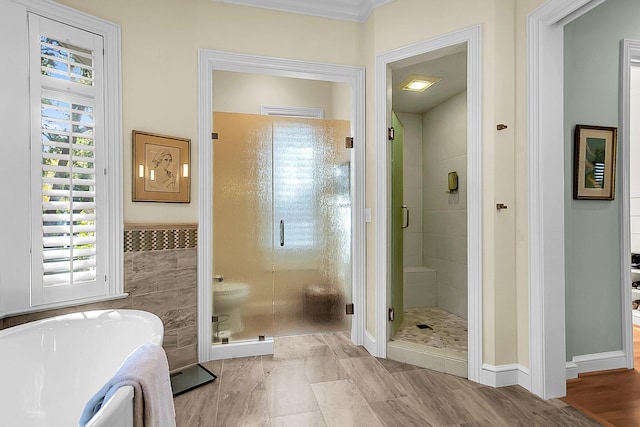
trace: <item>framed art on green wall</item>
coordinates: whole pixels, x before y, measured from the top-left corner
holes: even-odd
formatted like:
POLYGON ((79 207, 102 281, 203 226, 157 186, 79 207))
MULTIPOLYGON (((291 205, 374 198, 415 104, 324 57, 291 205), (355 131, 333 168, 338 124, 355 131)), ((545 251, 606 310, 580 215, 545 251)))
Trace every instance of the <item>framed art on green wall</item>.
POLYGON ((576 125, 574 139, 574 199, 601 200, 614 200, 615 194, 616 152, 617 128, 611 127, 576 125))

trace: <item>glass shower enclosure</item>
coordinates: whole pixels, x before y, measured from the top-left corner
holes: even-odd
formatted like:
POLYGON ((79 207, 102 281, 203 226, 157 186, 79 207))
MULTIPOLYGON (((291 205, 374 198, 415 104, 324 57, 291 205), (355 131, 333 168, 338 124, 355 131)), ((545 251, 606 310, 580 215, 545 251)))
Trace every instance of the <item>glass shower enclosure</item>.
POLYGON ((351 233, 350 150, 345 147, 345 139, 350 133, 350 121, 283 117, 236 113, 214 112, 213 124, 218 137, 213 143, 214 184, 213 213, 212 344, 261 340, 272 337, 332 331, 349 331, 352 323, 345 309, 351 302, 351 233))

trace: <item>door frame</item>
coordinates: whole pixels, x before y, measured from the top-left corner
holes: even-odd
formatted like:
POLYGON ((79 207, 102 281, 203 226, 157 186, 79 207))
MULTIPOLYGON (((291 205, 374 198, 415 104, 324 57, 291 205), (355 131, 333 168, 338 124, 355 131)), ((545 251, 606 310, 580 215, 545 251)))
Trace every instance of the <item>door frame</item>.
MULTIPOLYGON (((621 197, 620 207, 621 211, 621 253, 631 255, 631 219, 630 206, 631 196, 630 192, 631 182, 630 178, 631 126, 631 112, 632 68, 640 67, 640 40, 622 39, 621 44, 621 62, 620 101, 620 114, 619 121, 621 129, 619 138, 621 142, 618 149, 618 161, 622 168, 621 197)), ((629 289, 629 276, 631 269, 631 257, 627 256, 622 259, 621 285, 623 340, 623 351, 625 355, 626 369, 634 369, 634 347, 632 303, 632 295, 629 289)))
POLYGON ((467 166, 468 170, 467 221, 468 323, 468 378, 476 383, 480 381, 482 365, 482 303, 482 275, 482 155, 481 54, 481 27, 477 25, 471 27, 377 55, 376 60, 376 110, 377 174, 376 219, 375 223, 377 239, 376 248, 376 257, 379 261, 376 270, 376 339, 375 348, 377 357, 386 357, 388 336, 387 329, 388 292, 390 288, 390 228, 390 147, 386 137, 391 107, 388 102, 387 89, 391 74, 390 69, 392 63, 458 44, 467 43, 467 166))
MULTIPOLYGON (((549 0, 527 16, 528 123, 528 127, 529 237, 529 348, 530 392, 547 399, 565 396, 567 372, 565 333, 565 277, 564 146, 557 141, 564 141, 564 26, 604 2, 606 0, 549 0)), ((623 342, 623 346, 628 345, 628 336, 623 342)))
POLYGON ((212 246, 213 198, 213 152, 211 139, 213 126, 213 71, 217 70, 346 83, 350 84, 351 112, 351 130, 354 141, 351 182, 352 194, 352 301, 354 305, 354 314, 352 320, 351 341, 357 345, 362 345, 364 340, 365 320, 365 280, 366 276, 364 203, 365 189, 364 109, 365 71, 363 67, 330 64, 200 49, 198 71, 198 227, 199 241, 197 246, 198 272, 198 361, 203 362, 208 360, 273 353, 273 342, 253 343, 243 343, 213 346, 211 340, 213 256, 212 246))

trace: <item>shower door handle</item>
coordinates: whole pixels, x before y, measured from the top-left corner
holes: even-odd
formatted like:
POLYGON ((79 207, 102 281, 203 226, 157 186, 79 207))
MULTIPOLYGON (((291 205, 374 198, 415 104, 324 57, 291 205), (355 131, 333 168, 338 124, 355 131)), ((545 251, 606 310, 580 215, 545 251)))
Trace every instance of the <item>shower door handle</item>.
POLYGON ((402 205, 401 207, 403 211, 406 211, 406 224, 400 227, 403 229, 405 229, 409 227, 410 219, 409 221, 410 215, 410 213, 408 208, 407 205, 402 205))
POLYGON ((285 232, 284 220, 280 220, 280 245, 281 247, 284 246, 285 232))

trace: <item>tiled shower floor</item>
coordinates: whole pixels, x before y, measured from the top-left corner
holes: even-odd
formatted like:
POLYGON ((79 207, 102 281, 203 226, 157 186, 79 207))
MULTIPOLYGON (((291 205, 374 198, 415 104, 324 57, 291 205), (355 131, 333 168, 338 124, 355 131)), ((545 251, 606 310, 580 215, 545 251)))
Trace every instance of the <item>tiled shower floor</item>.
POLYGON ((387 344, 387 357, 394 360, 466 378, 468 371, 468 343, 467 322, 463 319, 437 307, 424 307, 405 310, 403 323, 398 333, 387 344), (416 325, 427 325, 431 328, 420 328, 416 325))
POLYGON ((438 307, 421 307, 417 308, 406 309, 404 313, 404 319, 401 327, 397 334, 393 337, 394 341, 400 340, 424 345, 441 349, 467 352, 467 321, 438 307), (418 324, 427 325, 433 329, 422 329, 417 327, 418 324))

